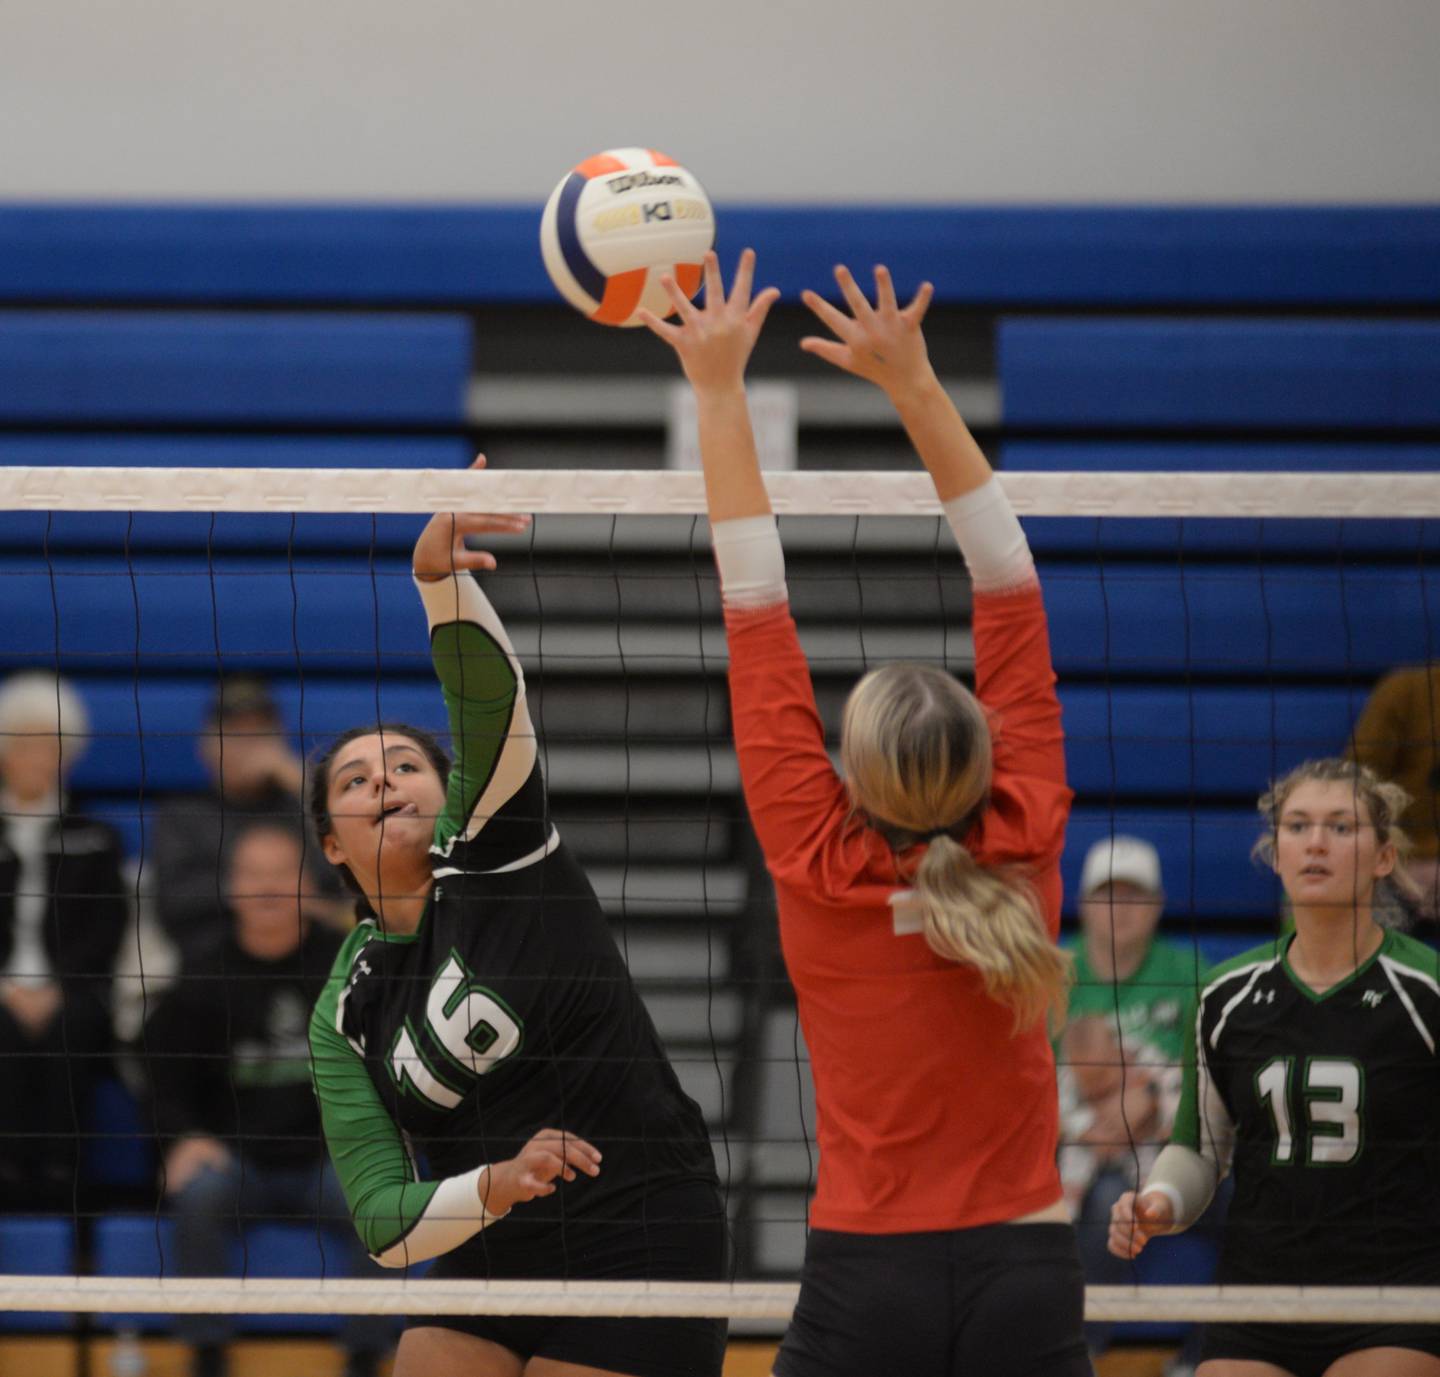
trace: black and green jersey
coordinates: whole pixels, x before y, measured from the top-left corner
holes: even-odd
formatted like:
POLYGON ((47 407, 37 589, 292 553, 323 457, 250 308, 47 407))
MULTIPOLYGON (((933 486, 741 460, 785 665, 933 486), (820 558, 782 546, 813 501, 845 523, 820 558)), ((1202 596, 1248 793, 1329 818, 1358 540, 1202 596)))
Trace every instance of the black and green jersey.
POLYGON ((703 1118, 674 1075, 585 876, 551 824, 519 663, 494 612, 471 578, 419 585, 431 627, 432 653, 449 712, 456 759, 432 851, 435 886, 414 935, 387 934, 373 921, 362 922, 344 944, 310 1022, 314 1075, 329 1149, 341 1178, 358 1232, 377 1261, 398 1267, 446 1252, 449 1275, 499 1275, 505 1255, 552 1256, 557 1273, 566 1266, 562 1231, 567 1220, 641 1220, 646 1193, 679 1181, 715 1182, 713 1158, 703 1118), (547 1126, 571 1130, 601 1149, 602 1174, 561 1185, 555 1194, 518 1207, 482 1237, 477 1178, 481 1165, 511 1157, 536 1131, 547 1126))
POLYGON ((1187 1052, 1184 1090, 1172 1141, 1210 1157, 1222 1175, 1232 1160, 1235 1190, 1226 1228, 1218 1280, 1239 1284, 1440 1284, 1440 1249, 1435 1230, 1440 1211, 1440 956, 1408 936, 1388 931, 1375 955, 1346 980, 1319 995, 1294 976, 1286 958, 1289 936, 1219 964, 1206 978, 1187 1052))

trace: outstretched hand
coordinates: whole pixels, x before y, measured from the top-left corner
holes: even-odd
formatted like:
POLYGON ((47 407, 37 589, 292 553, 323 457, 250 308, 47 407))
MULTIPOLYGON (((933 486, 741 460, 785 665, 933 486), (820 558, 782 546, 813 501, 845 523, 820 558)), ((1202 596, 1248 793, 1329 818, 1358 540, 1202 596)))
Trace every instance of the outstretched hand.
MULTIPOLYGON (((438 580, 459 571, 496 569, 495 556, 487 551, 469 549, 466 544, 467 537, 479 535, 505 535, 522 533, 530 526, 531 518, 526 514, 436 513, 425 526, 414 548, 412 567, 415 576, 425 581, 438 580)), ((470 469, 479 470, 485 468, 486 460, 482 454, 472 462, 470 469)))
POLYGON ((503 1215, 514 1205, 553 1194, 557 1189, 556 1178, 574 1182, 578 1171, 595 1178, 600 1172, 601 1153, 583 1139, 559 1129, 545 1128, 536 1133, 513 1158, 491 1165, 480 1181, 481 1201, 489 1215, 503 1215))
POLYGON ((745 368, 769 311, 780 295, 776 288, 766 288, 752 299, 755 256, 750 248, 742 253, 727 299, 717 256, 712 250, 704 258, 705 304, 696 307, 668 274, 661 280, 676 309, 679 323, 665 322, 646 309, 638 313, 641 322, 674 349, 690 382, 696 390, 742 386, 745 368))
POLYGON ((900 309, 889 270, 882 265, 875 268, 876 300, 873 307, 844 265, 835 268, 835 279, 852 314, 848 315, 810 289, 801 294, 805 304, 838 338, 807 336, 801 340, 801 349, 839 368, 878 385, 893 398, 924 386, 934 378, 921 326, 933 296, 933 284, 924 281, 909 304, 900 309))

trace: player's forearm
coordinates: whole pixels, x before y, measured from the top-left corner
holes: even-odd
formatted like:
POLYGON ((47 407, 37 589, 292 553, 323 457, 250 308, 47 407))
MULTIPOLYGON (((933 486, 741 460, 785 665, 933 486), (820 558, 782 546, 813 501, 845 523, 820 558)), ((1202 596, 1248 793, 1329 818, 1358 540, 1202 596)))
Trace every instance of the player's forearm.
POLYGON ((392 1181, 358 1192, 351 1211, 355 1227, 372 1258, 381 1266, 398 1268, 412 1265, 452 1251, 508 1212, 486 1208, 489 1167, 484 1165, 467 1172, 435 1182, 392 1181))
POLYGON ((1179 1232, 1192 1226, 1204 1213, 1213 1197, 1220 1176, 1215 1161, 1191 1148, 1173 1142, 1162 1149, 1140 1192, 1159 1191, 1170 1201, 1174 1219, 1173 1232, 1179 1232))
POLYGON ((708 509, 711 523, 769 514, 771 506, 760 468, 745 391, 742 382, 732 386, 696 389, 698 429, 708 509))
POLYGON ((310 1027, 312 1071, 327 1147, 350 1209, 354 1227, 370 1255, 384 1267, 401 1267, 433 1257, 459 1246, 504 1212, 485 1209, 489 1170, 484 1166, 441 1180, 419 1181, 402 1135, 379 1098, 359 1049, 340 1032, 338 994, 344 983, 332 979, 319 999, 310 1027))
POLYGON ((925 375, 907 388, 893 390, 888 394, 914 448, 933 480, 940 500, 946 502, 982 486, 991 477, 992 469, 946 391, 928 367, 925 375))

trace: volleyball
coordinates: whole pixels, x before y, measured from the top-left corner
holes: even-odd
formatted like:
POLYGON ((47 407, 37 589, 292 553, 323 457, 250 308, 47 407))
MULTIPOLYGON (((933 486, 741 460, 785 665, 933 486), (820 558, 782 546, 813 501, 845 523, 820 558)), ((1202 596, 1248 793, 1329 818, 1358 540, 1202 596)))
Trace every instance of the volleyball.
POLYGON ((543 261, 553 283, 564 299, 592 321, 628 328, 640 324, 636 314, 645 307, 661 318, 674 310, 660 279, 669 272, 688 296, 695 296, 701 281, 703 256, 715 243, 715 221, 709 199, 694 175, 662 153, 647 148, 622 148, 603 151, 574 166, 556 186, 543 211, 540 234, 543 261))

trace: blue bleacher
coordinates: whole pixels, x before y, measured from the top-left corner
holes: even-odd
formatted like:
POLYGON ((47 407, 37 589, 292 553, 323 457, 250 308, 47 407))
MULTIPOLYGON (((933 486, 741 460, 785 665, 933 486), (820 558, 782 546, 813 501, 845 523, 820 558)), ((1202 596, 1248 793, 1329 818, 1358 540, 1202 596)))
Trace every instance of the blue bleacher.
MULTIPOLYGON (((23 556, 0 558, 11 601, 0 667, 58 663, 71 672, 214 672, 218 657, 227 667, 292 672, 297 651, 315 669, 373 672, 377 650, 390 668, 410 671, 426 663, 428 643, 404 560, 343 558, 261 561, 229 556, 135 556, 128 576, 65 554, 45 562, 23 556)), ((1205 674, 1259 678, 1270 675, 1328 673, 1340 665, 1349 676, 1370 678, 1397 664, 1423 662, 1440 642, 1440 604, 1425 566, 1384 569, 1327 564, 1194 566, 1128 563, 1093 568, 1043 567, 1055 662, 1061 674, 1205 674)))
POLYGON ((1295 564, 1274 566, 1258 562, 1209 566, 1125 563, 1086 569, 1042 565, 1053 652, 1059 673, 1101 676, 1117 682, 1142 674, 1260 679, 1276 675, 1316 675, 1370 679, 1396 665, 1423 662, 1440 646, 1440 602, 1435 598, 1434 576, 1423 565, 1388 568, 1295 564))
POLYGON ((1440 323, 1418 321, 1045 318, 1003 319, 997 334, 998 365, 1006 425, 1086 428, 1368 428, 1433 427, 1440 423, 1440 323))
POLYGON ((1189 688, 1170 686, 1062 684, 1060 690, 1066 737, 1067 770, 1072 787, 1088 799, 1154 797, 1183 801, 1258 795, 1271 779, 1307 759, 1343 751, 1370 685, 1270 687, 1204 684, 1189 688))
MULTIPOLYGON (((718 218, 719 247, 727 262, 747 244, 757 249, 762 277, 792 297, 803 287, 830 288, 830 264, 888 262, 903 287, 931 277, 940 300, 975 305, 1385 304, 1432 303, 1440 298, 1440 210, 1433 206, 1309 207, 966 207, 930 205, 752 206, 725 204, 718 218)), ((0 207, 0 301, 217 302, 530 303, 554 300, 535 248, 540 205, 495 205, 464 207, 9 204, 0 207)))
MULTIPOLYGON (((92 722, 92 744, 73 775, 74 788, 87 793, 133 791, 142 779, 148 795, 204 790, 207 780, 197 755, 197 745, 213 695, 213 685, 206 680, 145 675, 132 682, 120 678, 88 681, 84 687, 92 722)), ((423 673, 412 680, 388 673, 376 678, 285 680, 274 683, 274 694, 286 725, 297 744, 307 748, 359 723, 383 719, 406 721, 431 730, 448 729, 443 700, 427 661, 423 673)))
POLYGON ((276 424, 328 422, 344 428, 360 424, 462 424, 471 357, 470 324, 464 317, 295 314, 281 316, 202 313, 4 312, 0 314, 0 421, 34 423, 52 421, 276 424))
MULTIPOLYGON (((1190 690, 1173 686, 1061 684, 1071 785, 1084 796, 1148 796, 1181 799, 1255 793, 1274 775, 1311 756, 1333 753, 1345 744, 1369 685, 1259 688, 1203 684, 1190 690)), ((92 723, 91 746, 76 767, 72 785, 84 794, 132 792, 143 778, 146 794, 203 790, 206 780, 195 749, 214 690, 204 678, 149 675, 90 678, 82 684, 92 723)), ((427 663, 413 678, 387 672, 377 680, 313 675, 301 682, 288 674, 273 684, 284 725, 298 745, 306 747, 360 722, 382 719, 408 721, 435 731, 447 728, 442 699, 427 663)))
MULTIPOLYGON (((317 1278, 344 1276, 344 1243, 336 1230, 300 1223, 255 1223, 246 1227, 242 1241, 232 1245, 232 1276, 317 1278)), ((174 1222, 167 1217, 144 1214, 109 1214, 96 1221, 92 1244, 93 1275, 104 1277, 177 1276, 174 1222)), ((253 1333, 298 1332, 330 1334, 338 1328, 339 1320, 335 1315, 281 1315, 243 1316, 236 1322, 240 1331, 253 1333)), ((101 1326, 168 1330, 173 1324, 173 1315, 112 1314, 99 1316, 101 1326)))
POLYGON ((1082 803, 1072 811, 1061 868, 1067 915, 1072 913, 1084 856, 1093 844, 1115 833, 1135 834, 1153 843, 1160 856, 1167 898, 1164 920, 1175 936, 1189 937, 1197 924, 1253 925, 1258 941, 1272 928, 1283 897, 1276 876, 1249 860, 1250 851, 1261 830, 1261 819, 1253 806, 1184 808, 1139 806, 1118 801, 1114 807, 1082 803))
MULTIPOLYGON (((154 1190, 157 1170, 155 1127, 139 1101, 118 1077, 106 1075, 97 1080, 92 1090, 81 1143, 80 1173, 83 1180, 101 1190, 144 1192, 154 1190)), ((139 854, 137 845, 131 853, 139 854)))
MULTIPOLYGON (((74 1222, 67 1217, 0 1215, 0 1274, 33 1276, 68 1276, 76 1272, 74 1222)), ((0 1312, 0 1333, 30 1333, 63 1331, 74 1327, 74 1315, 55 1312, 0 1312)))
POLYGON ((189 670, 213 676, 218 667, 294 672, 297 652, 311 668, 364 671, 372 680, 378 653, 392 669, 429 664, 427 631, 418 610, 407 561, 389 559, 371 569, 363 557, 330 560, 317 568, 314 561, 252 560, 226 556, 207 562, 204 556, 137 556, 129 566, 101 567, 72 555, 54 557, 47 574, 43 561, 30 569, 2 560, 11 604, 0 665, 55 663, 71 671, 144 672, 189 670))

